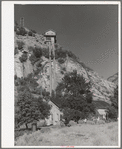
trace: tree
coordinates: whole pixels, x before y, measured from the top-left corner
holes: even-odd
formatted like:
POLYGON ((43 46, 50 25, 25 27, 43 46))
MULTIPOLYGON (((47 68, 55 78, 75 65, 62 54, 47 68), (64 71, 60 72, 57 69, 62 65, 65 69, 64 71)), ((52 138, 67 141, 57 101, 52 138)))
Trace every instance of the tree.
POLYGON ((18 127, 19 126, 23 124, 25 124, 26 126, 26 128, 28 128, 27 126, 28 123, 32 123, 41 119, 47 118, 49 115, 50 106, 45 102, 41 99, 43 98, 34 98, 30 92, 26 90, 23 90, 25 91, 19 93, 18 98, 16 105, 18 108, 17 110, 16 108, 15 115, 15 121, 18 127))
POLYGON ((111 106, 108 107, 108 117, 111 119, 117 119, 118 115, 118 86, 116 86, 116 88, 114 90, 114 97, 113 95, 110 99, 111 101, 111 106))
MULTIPOLYGON (((65 74, 64 78, 63 78, 61 83, 59 83, 58 87, 56 89, 56 96, 53 96, 51 100, 55 100, 56 102, 60 102, 61 108, 63 109, 65 108, 71 110, 69 113, 69 117, 73 120, 78 122, 78 120, 89 116, 89 114, 94 113, 95 113, 95 108, 92 102, 92 93, 90 91, 91 86, 90 82, 86 82, 86 81, 83 76, 82 76, 78 74, 77 75, 77 71, 73 71, 73 72, 65 74)), ((67 117, 67 112, 64 112, 64 117, 67 117)))
POLYGON ((114 90, 114 95, 115 96, 111 97, 111 103, 112 101, 111 106, 113 106, 118 112, 118 86, 116 86, 116 88, 114 90))

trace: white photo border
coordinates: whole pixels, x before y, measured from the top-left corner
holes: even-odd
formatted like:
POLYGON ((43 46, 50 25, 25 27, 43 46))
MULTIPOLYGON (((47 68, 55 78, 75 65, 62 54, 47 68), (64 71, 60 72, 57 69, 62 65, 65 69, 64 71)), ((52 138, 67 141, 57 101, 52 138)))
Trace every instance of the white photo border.
MULTIPOLYGON (((121 2, 119 1, 2 1, 2 8, 1 13, 2 11, 2 16, 1 21, 2 19, 2 25, 1 29, 2 33, 2 51, 1 49, 2 61, 1 65, 2 71, 2 87, 1 114, 1 144, 3 148, 28 148, 27 146, 14 146, 14 5, 17 4, 24 4, 22 5, 31 4, 45 4, 52 5, 50 4, 69 5, 96 5, 94 4, 103 5, 118 5, 118 56, 118 61, 119 67, 118 65, 119 76, 118 80, 119 86, 119 127, 118 131, 119 137, 119 142, 118 146, 102 146, 102 148, 113 148, 120 147, 121 137, 121 109, 121 58, 121 2)), ((61 148, 61 146, 29 146, 29 148, 57 148, 61 148)), ((80 147, 87 148, 101 148, 101 146, 74 146, 74 148, 82 148, 80 147)))

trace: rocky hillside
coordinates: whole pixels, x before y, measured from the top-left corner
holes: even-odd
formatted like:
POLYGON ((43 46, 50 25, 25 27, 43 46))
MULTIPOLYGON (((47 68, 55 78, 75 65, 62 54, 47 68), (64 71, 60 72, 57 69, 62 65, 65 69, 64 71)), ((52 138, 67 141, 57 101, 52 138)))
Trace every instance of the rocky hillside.
POLYGON ((108 78, 107 80, 116 84, 117 86, 118 82, 118 73, 117 73, 113 75, 108 78))
MULTIPOLYGON (((39 84, 38 88, 42 87, 42 88, 47 90, 48 92, 49 90, 49 82, 50 78, 49 73, 49 56, 48 47, 44 42, 45 39, 43 35, 40 35, 36 33, 32 34, 28 34, 28 33, 23 36, 24 35, 18 35, 17 31, 15 31, 15 46, 14 53, 15 75, 20 78, 23 77, 27 77, 28 74, 33 73, 34 76, 39 84)), ((56 72, 56 76, 55 85, 54 82, 54 75, 52 71, 52 77, 53 89, 55 89, 57 85, 62 79, 65 73, 73 71, 74 69, 86 79, 86 81, 90 81, 92 85, 91 91, 93 92, 94 100, 97 100, 109 102, 109 98, 112 94, 113 96, 113 91, 116 85, 112 82, 105 80, 99 76, 96 72, 84 65, 84 63, 80 61, 79 60, 76 56, 69 51, 62 50, 61 46, 56 45, 56 66, 55 64, 56 72)), ((52 61, 52 68, 54 67, 52 61)))

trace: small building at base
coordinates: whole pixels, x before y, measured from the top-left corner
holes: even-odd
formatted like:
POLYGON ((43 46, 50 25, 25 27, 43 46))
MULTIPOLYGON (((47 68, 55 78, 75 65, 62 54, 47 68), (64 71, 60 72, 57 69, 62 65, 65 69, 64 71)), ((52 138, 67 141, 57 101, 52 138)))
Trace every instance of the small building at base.
POLYGON ((49 101, 49 105, 51 105, 50 116, 49 117, 45 119, 46 125, 49 125, 47 126, 52 125, 56 125, 60 123, 60 117, 62 114, 62 112, 61 112, 59 107, 52 101, 49 101))

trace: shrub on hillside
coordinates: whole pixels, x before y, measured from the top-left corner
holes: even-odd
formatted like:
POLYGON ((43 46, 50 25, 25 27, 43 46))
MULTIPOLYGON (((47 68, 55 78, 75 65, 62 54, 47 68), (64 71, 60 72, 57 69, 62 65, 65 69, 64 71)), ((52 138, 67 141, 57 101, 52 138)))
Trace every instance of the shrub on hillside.
POLYGON ((36 58, 40 58, 42 55, 42 48, 40 47, 35 47, 33 50, 33 52, 36 58))
POLYGON ((108 116, 111 120, 112 119, 116 120, 118 116, 118 86, 116 86, 116 88, 114 90, 114 96, 110 98, 111 102, 111 106, 108 107, 108 116))
POLYGON ((39 69, 35 70, 34 71, 34 75, 38 75, 41 70, 39 69))
POLYGON ((29 36, 32 36, 33 33, 30 31, 28 33, 29 36))
POLYGON ((58 61, 61 65, 62 64, 66 61, 62 58, 59 58, 58 61))
POLYGON ((42 55, 47 58, 49 58, 49 49, 44 48, 42 52, 42 55))
POLYGON ((27 58, 27 53, 23 53, 21 57, 19 57, 19 60, 22 62, 20 63, 26 62, 27 58))
POLYGON ((30 60, 32 65, 36 64, 34 63, 36 62, 41 58, 35 58, 37 57, 33 54, 29 57, 29 61, 30 60))
POLYGON ((16 34, 19 35, 25 36, 27 33, 28 32, 24 29, 26 28, 20 27, 19 30, 16 31, 16 34))
POLYGON ((31 53, 34 49, 34 47, 32 46, 28 46, 28 49, 31 53))
POLYGON ((113 106, 109 106, 111 107, 108 107, 108 118, 115 120, 116 120, 118 116, 117 111, 113 106))
POLYGON ((19 40, 17 41, 18 49, 20 50, 24 47, 25 43, 23 41, 19 40))
POLYGON ((18 54, 19 53, 17 48, 15 48, 14 51, 14 55, 18 54))

